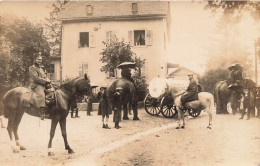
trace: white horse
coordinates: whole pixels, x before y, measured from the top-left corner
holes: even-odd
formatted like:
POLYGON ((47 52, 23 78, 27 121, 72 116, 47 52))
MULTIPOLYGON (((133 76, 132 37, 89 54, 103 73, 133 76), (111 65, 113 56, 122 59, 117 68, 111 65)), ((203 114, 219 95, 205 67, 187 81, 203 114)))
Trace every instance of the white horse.
MULTIPOLYGON (((154 89, 149 93, 154 93, 158 96, 165 95, 166 93, 170 93, 174 100, 174 105, 176 108, 178 112, 178 121, 177 119, 178 127, 175 128, 177 129, 181 128, 185 128, 184 112, 181 108, 181 95, 185 92, 182 87, 178 86, 180 85, 175 83, 177 82, 173 80, 164 79, 160 78, 157 78, 153 80, 152 79, 151 86, 153 86, 148 88, 154 89), (181 123, 180 118, 181 120, 182 118, 182 126, 181 123), (152 88, 152 87, 156 87, 157 88, 152 88)), ((212 115, 214 107, 214 98, 212 94, 207 92, 201 92, 199 93, 198 94, 198 100, 191 101, 186 103, 185 106, 186 109, 191 109, 194 111, 199 111, 206 110, 206 111, 209 115, 209 123, 207 127, 209 129, 211 129, 212 125, 212 115)))

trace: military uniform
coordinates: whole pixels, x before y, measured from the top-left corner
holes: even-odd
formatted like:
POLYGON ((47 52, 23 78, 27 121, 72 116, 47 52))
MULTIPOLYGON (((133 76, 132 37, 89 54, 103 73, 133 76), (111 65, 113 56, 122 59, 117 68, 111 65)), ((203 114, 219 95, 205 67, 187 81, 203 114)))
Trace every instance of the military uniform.
POLYGON ((121 89, 119 88, 117 88, 115 93, 112 96, 111 104, 112 106, 112 110, 114 111, 113 120, 114 124, 115 122, 115 128, 119 129, 120 128, 119 123, 121 120, 121 114, 122 106, 120 97, 121 89))
POLYGON ((35 103, 38 108, 45 107, 46 107, 45 98, 45 91, 44 93, 46 83, 48 82, 47 79, 46 75, 43 70, 41 66, 33 65, 29 67, 29 77, 30 75, 29 81, 29 85, 30 89, 35 93, 33 94, 35 103))
POLYGON ((197 90, 198 86, 197 83, 194 78, 191 78, 190 81, 188 88, 187 88, 185 93, 181 96, 181 100, 183 107, 185 103, 186 102, 197 93, 198 89, 197 90))

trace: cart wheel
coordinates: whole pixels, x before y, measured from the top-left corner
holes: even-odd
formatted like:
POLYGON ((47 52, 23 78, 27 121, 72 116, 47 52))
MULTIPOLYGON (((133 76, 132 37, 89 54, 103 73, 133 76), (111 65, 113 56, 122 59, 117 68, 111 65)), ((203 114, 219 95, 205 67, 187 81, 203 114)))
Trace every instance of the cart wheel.
POLYGON ((190 116, 195 117, 199 116, 201 112, 201 110, 197 110, 189 109, 188 112, 190 116))
POLYGON ((176 114, 177 116, 177 111, 173 105, 173 100, 168 97, 163 97, 161 101, 161 105, 160 103, 161 107, 160 109, 161 111, 163 116, 167 118, 173 118, 176 114))
POLYGON ((150 94, 147 94, 144 100, 145 111, 149 114, 152 115, 158 115, 160 112, 160 106, 158 100, 159 99, 153 98, 152 98, 150 94))

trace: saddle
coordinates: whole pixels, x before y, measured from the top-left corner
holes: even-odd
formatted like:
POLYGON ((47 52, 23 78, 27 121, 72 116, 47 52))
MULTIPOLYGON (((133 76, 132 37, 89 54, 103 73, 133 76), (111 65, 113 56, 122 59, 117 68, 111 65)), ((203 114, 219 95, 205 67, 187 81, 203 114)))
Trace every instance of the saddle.
POLYGON ((185 102, 187 102, 185 103, 189 102, 193 101, 198 100, 198 93, 195 93, 194 95, 187 98, 185 102))
MULTIPOLYGON (((37 98, 34 92, 33 91, 28 89, 23 95, 23 107, 25 108, 29 108, 31 104, 32 105, 37 107, 37 102, 34 100, 38 100, 35 98, 37 98)), ((45 92, 45 102, 47 107, 49 107, 57 103, 56 98, 56 93, 54 88, 50 88, 52 89, 46 89, 45 92)))

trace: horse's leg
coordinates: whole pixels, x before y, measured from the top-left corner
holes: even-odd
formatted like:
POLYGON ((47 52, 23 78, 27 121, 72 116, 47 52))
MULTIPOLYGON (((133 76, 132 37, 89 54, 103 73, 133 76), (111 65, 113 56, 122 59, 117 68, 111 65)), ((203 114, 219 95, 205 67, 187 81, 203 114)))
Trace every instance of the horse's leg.
POLYGON ((26 150, 26 147, 21 144, 19 140, 18 132, 18 128, 24 113, 24 112, 23 110, 19 110, 19 111, 16 115, 14 121, 14 127, 13 125, 14 132, 14 136, 16 141, 16 145, 20 147, 20 150, 26 150))
POLYGON ((223 106, 222 104, 223 108, 223 112, 221 113, 228 114, 230 113, 227 111, 227 107, 228 101, 223 101, 223 106))
POLYGON ((129 115, 132 115, 131 111, 132 109, 132 102, 130 102, 129 101, 128 106, 129 115))
POLYGON ((176 108, 178 112, 178 117, 177 121, 178 127, 177 125, 176 129, 180 129, 181 125, 181 124, 180 120, 182 115, 181 116, 182 113, 180 112, 182 112, 180 108, 176 107, 178 108, 176 108))
POLYGON ((53 156, 54 154, 54 152, 52 150, 52 140, 54 136, 55 132, 59 117, 55 116, 54 116, 51 121, 51 124, 50 137, 48 145, 48 156, 53 156))
POLYGON ((123 106, 123 113, 124 111, 123 116, 123 120, 129 120, 127 109, 127 103, 124 103, 123 106))
POLYGON ((59 121, 62 134, 64 141, 66 151, 67 149, 69 154, 74 153, 74 152, 70 147, 67 140, 66 125, 66 118, 62 119, 59 121))
POLYGON ((213 128, 212 127, 212 116, 214 108, 214 99, 213 95, 210 99, 210 103, 208 104, 210 104, 206 109, 207 112, 209 116, 209 125, 206 127, 209 129, 213 128))
POLYGON ((138 103, 134 102, 136 103, 132 104, 133 111, 134 115, 133 120, 140 120, 138 116, 138 103))
POLYGON ((13 134, 14 128, 13 130, 14 126, 14 122, 16 114, 13 110, 13 112, 10 111, 8 117, 8 122, 7 129, 10 139, 10 145, 14 153, 19 153, 19 146, 18 148, 14 141, 13 138, 13 134))
POLYGON ((181 117, 183 121, 183 123, 181 127, 181 128, 185 128, 185 120, 184 113, 181 109, 180 113, 181 111, 181 117))
POLYGON ((208 113, 209 117, 209 125, 206 127, 209 129, 213 128, 212 127, 212 116, 213 108, 212 110, 209 106, 207 109, 206 107, 206 112, 208 113))

